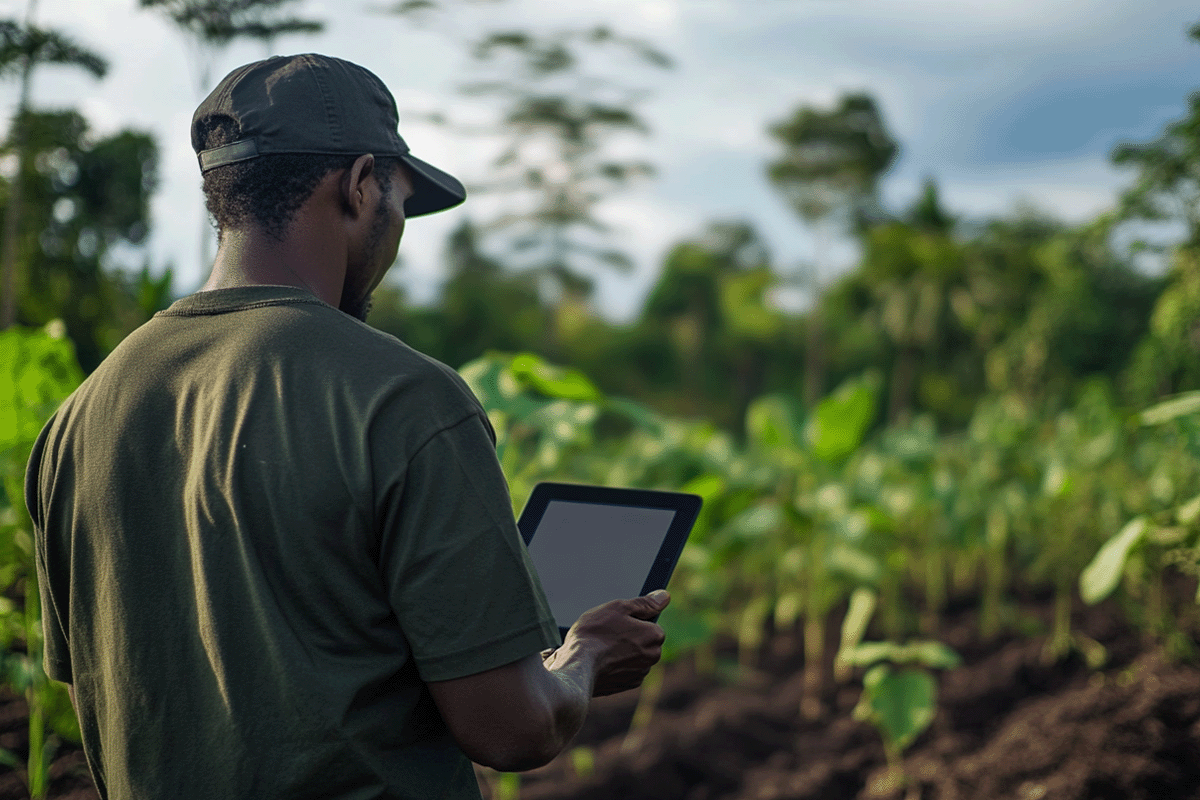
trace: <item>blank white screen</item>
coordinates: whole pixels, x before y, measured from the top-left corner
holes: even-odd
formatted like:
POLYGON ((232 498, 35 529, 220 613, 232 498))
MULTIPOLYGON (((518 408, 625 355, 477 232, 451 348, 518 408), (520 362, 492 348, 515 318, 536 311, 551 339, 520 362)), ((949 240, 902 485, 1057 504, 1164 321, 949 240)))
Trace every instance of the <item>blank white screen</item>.
POLYGON ((561 627, 570 627, 586 610, 615 599, 638 597, 669 529, 676 511, 668 509, 605 505, 551 500, 529 544, 529 552, 557 622, 561 627))

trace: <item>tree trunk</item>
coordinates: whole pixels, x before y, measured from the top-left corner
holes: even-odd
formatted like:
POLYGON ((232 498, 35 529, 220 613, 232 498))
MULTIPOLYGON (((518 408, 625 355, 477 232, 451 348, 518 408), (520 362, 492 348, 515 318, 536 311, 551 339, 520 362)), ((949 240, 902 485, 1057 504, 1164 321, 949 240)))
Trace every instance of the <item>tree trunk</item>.
MULTIPOLYGON (((11 327, 16 321, 16 295, 17 291, 16 270, 17 245, 19 236, 20 212, 23 199, 23 174, 26 160, 27 138, 26 116, 28 111, 33 62, 32 54, 26 54, 23 59, 21 78, 21 90, 17 108, 14 143, 17 157, 16 171, 10 185, 3 226, 3 245, 0 251, 0 272, 3 276, 3 304, 0 310, 0 331, 11 327)), ((34 3, 30 2, 30 17, 34 3)))
POLYGON ((893 363, 888 414, 889 424, 905 423, 911 414, 912 402, 918 368, 919 351, 914 347, 902 344, 893 363))

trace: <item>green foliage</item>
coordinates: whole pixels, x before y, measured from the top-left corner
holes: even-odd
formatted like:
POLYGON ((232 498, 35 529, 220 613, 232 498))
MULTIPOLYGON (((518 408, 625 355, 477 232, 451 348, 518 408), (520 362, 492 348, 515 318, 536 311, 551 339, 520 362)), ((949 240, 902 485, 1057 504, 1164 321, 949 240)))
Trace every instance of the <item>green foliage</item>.
POLYGON ((123 273, 110 256, 117 243, 138 244, 144 241, 150 225, 150 198, 156 186, 158 150, 150 135, 126 129, 106 138, 93 136, 85 119, 76 111, 30 112, 16 121, 20 136, 12 131, 3 148, 11 154, 23 140, 26 153, 18 242, 18 323, 39 327, 54 319, 63 319, 86 372, 92 370, 122 338, 168 302, 169 277, 152 280, 145 265, 141 275, 123 273))
POLYGON ((509 140, 492 165, 496 177, 478 188, 508 195, 504 213, 489 223, 488 229, 504 235, 509 260, 537 277, 544 292, 555 300, 587 298, 594 284, 589 274, 597 270, 631 271, 633 265, 628 255, 595 234, 606 234, 609 228, 594 212, 603 200, 633 180, 654 174, 653 166, 642 160, 620 159, 606 152, 610 141, 627 133, 646 134, 649 128, 635 110, 643 98, 642 93, 620 85, 607 76, 592 75, 586 66, 592 63, 612 64, 622 59, 658 68, 670 67, 671 59, 647 41, 619 34, 604 24, 591 27, 539 33, 523 30, 490 31, 476 40, 470 50, 478 66, 503 77, 476 81, 460 87, 468 95, 494 98, 502 104, 497 125, 486 127, 489 134, 501 129, 509 140))
POLYGON ((1106 598, 1118 585, 1127 559, 1131 551, 1143 538, 1148 527, 1147 519, 1140 517, 1132 520, 1115 536, 1104 545, 1080 575, 1079 589, 1082 599, 1090 605, 1106 598))
MULTIPOLYGON (((4 682, 26 698, 30 709, 28 762, 21 769, 33 798, 45 797, 49 762, 60 737, 78 743, 80 736, 77 719, 64 686, 50 681, 43 671, 41 617, 36 573, 32 524, 24 507, 24 472, 33 445, 45 421, 82 380, 83 375, 61 321, 41 330, 9 329, 0 333, 0 465, 4 486, 0 498, 0 660, 4 682), (54 735, 46 737, 47 727, 54 735)), ((15 766, 15 755, 0 750, 0 760, 15 766)))
POLYGON ((845 382, 840 388, 820 402, 812 418, 806 426, 804 435, 807 445, 817 457, 829 462, 836 462, 845 459, 859 447, 877 412, 877 397, 880 381, 875 375, 867 374, 857 380, 845 382))
POLYGON ((770 126, 769 132, 784 148, 784 154, 768 167, 768 177, 802 218, 811 222, 839 211, 849 221, 860 220, 873 210, 878 180, 894 161, 899 148, 888 132, 875 100, 866 93, 845 94, 833 110, 823 111, 804 106, 797 109, 791 118, 770 126))
POLYGON ((324 28, 323 22, 291 16, 279 16, 277 12, 281 6, 296 0, 139 0, 139 6, 160 11, 182 29, 199 40, 223 46, 238 38, 250 38, 269 41, 281 35, 291 33, 320 33, 324 28))
POLYGON ((107 59, 59 32, 21 24, 12 20, 0 20, 0 74, 16 72, 25 69, 27 65, 52 64, 78 66, 98 78, 102 78, 107 73, 109 65, 107 59))
POLYGON ((885 664, 878 664, 864 675, 862 697, 854 712, 855 718, 873 723, 881 731, 890 762, 897 763, 900 755, 933 721, 936 710, 936 683, 932 675, 921 669, 897 669, 885 664))

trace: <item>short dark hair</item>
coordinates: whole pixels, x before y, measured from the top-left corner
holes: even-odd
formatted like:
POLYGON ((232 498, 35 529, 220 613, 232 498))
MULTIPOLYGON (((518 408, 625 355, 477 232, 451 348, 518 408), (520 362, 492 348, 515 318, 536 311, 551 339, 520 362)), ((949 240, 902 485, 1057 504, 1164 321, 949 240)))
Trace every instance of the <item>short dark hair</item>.
MULTIPOLYGON (((207 208, 217 228, 219 238, 226 229, 239 229, 255 222, 276 239, 282 240, 295 214, 311 196, 322 179, 332 171, 349 168, 355 162, 356 156, 307 154, 271 154, 214 168, 203 174, 203 190, 207 208)), ((242 133, 237 120, 225 115, 215 114, 196 122, 206 150, 237 141, 242 133)), ((375 173, 385 195, 390 191, 392 177, 400 161, 394 157, 376 157, 375 173)))

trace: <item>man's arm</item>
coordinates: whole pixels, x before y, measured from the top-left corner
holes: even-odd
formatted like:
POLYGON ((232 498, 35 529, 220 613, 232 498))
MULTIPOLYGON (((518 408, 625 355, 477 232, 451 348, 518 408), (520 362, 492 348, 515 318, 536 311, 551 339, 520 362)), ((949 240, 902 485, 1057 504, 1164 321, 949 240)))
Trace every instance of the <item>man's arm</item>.
POLYGON ((586 612, 569 631, 562 646, 546 659, 534 653, 519 661, 470 676, 426 684, 452 735, 470 760, 507 773, 528 770, 548 764, 569 744, 582 726, 591 698, 638 687, 651 667, 661 658, 662 628, 647 620, 664 609, 670 597, 664 595, 656 601, 646 597, 613 601, 586 612))

